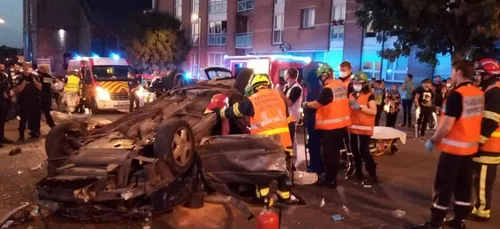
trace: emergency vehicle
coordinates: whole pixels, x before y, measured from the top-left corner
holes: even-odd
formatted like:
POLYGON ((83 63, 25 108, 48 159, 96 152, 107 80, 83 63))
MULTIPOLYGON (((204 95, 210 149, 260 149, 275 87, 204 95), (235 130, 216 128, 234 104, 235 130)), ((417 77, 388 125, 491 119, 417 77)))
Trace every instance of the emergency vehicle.
POLYGON ((283 83, 285 72, 288 68, 295 68, 299 70, 299 76, 302 76, 302 68, 311 62, 311 57, 301 57, 286 55, 249 55, 247 56, 224 56, 226 68, 230 69, 235 76, 238 76, 239 72, 244 68, 249 68, 253 69, 255 74, 267 74, 271 79, 272 83, 275 87, 283 83))
POLYGON ((77 56, 69 61, 68 66, 68 70, 76 70, 80 73, 82 85, 82 98, 85 106, 91 109, 94 113, 103 110, 109 110, 128 111, 129 107, 128 73, 131 69, 129 63, 124 59, 115 54, 110 57, 99 57, 95 56, 91 57, 83 57, 77 56))

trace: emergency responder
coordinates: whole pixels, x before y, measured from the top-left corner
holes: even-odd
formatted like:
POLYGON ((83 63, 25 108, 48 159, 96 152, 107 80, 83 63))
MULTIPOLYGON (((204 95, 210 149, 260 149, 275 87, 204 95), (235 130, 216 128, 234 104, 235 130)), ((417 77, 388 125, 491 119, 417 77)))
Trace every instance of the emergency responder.
POLYGON ((348 127, 350 142, 350 146, 354 156, 356 171, 355 169, 356 178, 366 187, 370 187, 373 183, 377 183, 378 179, 376 173, 376 164, 370 152, 369 148, 371 137, 373 133, 375 121, 375 116, 377 112, 377 105, 368 82, 368 76, 362 72, 356 75, 353 80, 353 84, 354 92, 350 94, 349 99, 352 113, 351 114, 352 125, 348 127), (363 160, 365 163, 365 167, 370 177, 370 180, 365 180, 362 170, 363 160))
POLYGON ((129 106, 129 110, 130 112, 134 111, 134 103, 136 108, 137 110, 140 106, 140 99, 136 92, 140 89, 141 85, 141 79, 140 79, 133 74, 135 73, 129 72, 128 75, 128 79, 129 97, 129 101, 130 105, 129 106))
POLYGON ((478 88, 473 85, 472 78, 474 74, 474 64, 467 60, 460 60, 453 63, 451 77, 452 83, 456 86, 450 93, 444 105, 445 109, 437 130, 433 136, 426 142, 425 149, 431 152, 435 145, 442 151, 439 159, 433 194, 433 206, 431 209, 431 219, 424 224, 412 227, 416 229, 426 229, 443 228, 443 222, 447 214, 447 210, 453 194, 455 199, 454 210, 454 218, 444 222, 448 226, 455 228, 465 228, 465 221, 471 212, 472 208, 471 201, 471 191, 473 166, 472 157, 478 150, 481 128, 481 122, 483 114, 484 102, 483 92, 478 88))
POLYGON ((42 82, 42 105, 41 103, 42 113, 44 114, 46 121, 50 128, 53 128, 55 125, 54 121, 50 113, 52 104, 52 87, 54 83, 54 79, 48 72, 50 67, 46 64, 41 64, 38 69, 38 73, 42 82))
POLYGON ((335 79, 333 69, 327 64, 321 63, 317 71, 317 77, 324 86, 320 92, 317 101, 305 102, 304 106, 308 108, 316 109, 315 128, 323 132, 323 137, 321 141, 321 153, 325 172, 325 176, 318 181, 319 185, 331 188, 336 188, 337 184, 336 178, 338 171, 340 156, 340 151, 345 148, 344 142, 344 138, 347 134, 346 127, 351 125, 349 101, 347 95, 347 89, 343 84, 341 80, 335 79))
POLYGON ((500 129, 499 125, 500 117, 500 81, 497 80, 500 75, 500 65, 496 60, 488 58, 479 61, 476 66, 476 72, 479 79, 482 90, 485 91, 485 109, 481 125, 481 136, 479 141, 480 145, 478 153, 473 157, 474 167, 474 179, 473 184, 475 191, 475 205, 472 213, 474 219, 483 221, 491 218, 492 191, 496 176, 497 167, 500 162, 500 129))
POLYGON ((354 76, 354 75, 352 72, 352 67, 351 63, 347 61, 343 61, 339 66, 340 70, 340 79, 346 87, 348 91, 348 95, 349 95, 354 92, 353 85, 351 82, 354 76))
MULTIPOLYGON (((345 176, 347 178, 351 176, 355 173, 355 168, 353 160, 353 155, 351 151, 349 146, 350 144, 348 135, 344 136, 345 154, 342 154, 340 160, 340 165, 346 168, 347 168, 345 176)), ((346 87, 347 89, 348 96, 352 93, 354 92, 352 81, 354 75, 352 72, 352 67, 351 63, 347 61, 343 61, 339 66, 340 74, 340 79, 346 87)))
POLYGON ((77 106, 78 106, 80 99, 80 78, 78 75, 78 71, 76 70, 69 70, 68 75, 67 82, 64 87, 63 101, 66 105, 67 110, 71 113, 75 112, 77 106))
POLYGON ((4 148, 4 143, 6 144, 11 143, 13 142, 5 138, 4 133, 4 125, 7 120, 8 110, 9 99, 10 87, 9 77, 5 71, 5 66, 2 64, 0 64, 0 148, 4 148))
MULTIPOLYGON (((221 118, 229 118, 246 116, 250 117, 250 133, 264 135, 276 135, 280 136, 282 146, 284 147, 289 165, 293 154, 293 148, 290 136, 287 119, 288 115, 288 111, 286 103, 283 99, 279 91, 269 88, 271 83, 267 75, 258 74, 253 76, 250 82, 253 93, 249 97, 245 97, 241 102, 235 104, 231 107, 215 110, 221 118)), ((288 203, 290 200, 290 193, 288 187, 288 180, 278 180, 278 194, 280 202, 288 203)), ((257 192, 258 196, 272 206, 272 201, 269 197, 269 184, 259 184, 257 192)))
POLYGON ((24 62, 22 68, 23 66, 23 71, 21 75, 16 77, 16 89, 18 93, 18 100, 20 108, 19 136, 19 141, 25 141, 24 134, 27 122, 29 126, 31 132, 30 134, 32 138, 36 138, 40 137, 40 120, 41 116, 40 109, 41 111, 42 87, 42 83, 39 77, 32 72, 32 64, 28 62, 24 62))
POLYGON ((290 68, 286 71, 285 76, 286 84, 284 85, 283 90, 284 96, 283 97, 287 104, 289 113, 291 118, 293 118, 289 121, 289 125, 290 135, 292 140, 293 146, 293 153, 295 160, 296 158, 297 148, 295 136, 296 134, 296 129, 297 123, 300 119, 300 111, 303 97, 302 94, 302 87, 297 81, 299 75, 299 71, 295 68, 290 68))

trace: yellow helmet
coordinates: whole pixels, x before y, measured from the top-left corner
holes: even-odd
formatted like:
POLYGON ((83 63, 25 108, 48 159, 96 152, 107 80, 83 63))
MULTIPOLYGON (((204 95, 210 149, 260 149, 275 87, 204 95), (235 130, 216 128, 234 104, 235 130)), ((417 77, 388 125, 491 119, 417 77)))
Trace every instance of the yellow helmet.
POLYGON ((270 85, 270 81, 268 76, 263 74, 254 74, 251 81, 251 88, 254 89, 259 86, 268 86, 270 85))

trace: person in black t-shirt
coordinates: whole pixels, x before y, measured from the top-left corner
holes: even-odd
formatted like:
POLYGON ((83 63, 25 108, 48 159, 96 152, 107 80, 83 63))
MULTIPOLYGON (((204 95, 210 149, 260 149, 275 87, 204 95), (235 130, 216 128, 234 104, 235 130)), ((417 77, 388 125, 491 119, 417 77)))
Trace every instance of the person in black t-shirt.
POLYGON ((42 81, 42 105, 41 103, 42 112, 44 115, 47 123, 52 129, 55 125, 54 121, 50 113, 52 104, 52 86, 54 83, 54 78, 48 73, 49 69, 49 66, 45 64, 39 66, 38 71, 39 76, 42 81))
POLYGON ((40 124, 41 112, 42 88, 42 84, 40 78, 36 75, 32 73, 32 64, 28 62, 23 63, 23 71, 21 75, 17 76, 16 81, 16 90, 19 94, 18 95, 18 101, 20 108, 19 136, 19 141, 24 141, 24 132, 27 124, 29 121, 30 134, 32 138, 36 138, 40 137, 40 124))
POLYGON ((129 81, 128 79, 129 97, 129 103, 130 103, 129 107, 129 111, 132 112, 134 109, 134 102, 136 106, 135 110, 136 108, 137 110, 140 106, 140 99, 136 92, 139 90, 141 82, 141 80, 135 76, 132 72, 129 72, 128 75, 129 81))
POLYGON ((416 108, 420 110, 418 118, 417 123, 415 130, 416 138, 425 136, 425 131, 427 127, 429 120, 432 116, 433 109, 432 111, 434 94, 431 88, 432 84, 430 79, 427 78, 422 81, 422 87, 417 88, 415 92, 415 97, 414 101, 416 108))

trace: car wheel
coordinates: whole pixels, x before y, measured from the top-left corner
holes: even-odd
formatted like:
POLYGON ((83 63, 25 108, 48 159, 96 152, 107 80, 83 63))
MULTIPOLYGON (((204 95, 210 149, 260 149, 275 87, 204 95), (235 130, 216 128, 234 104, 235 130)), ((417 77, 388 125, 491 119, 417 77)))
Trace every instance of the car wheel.
POLYGON ((195 141, 193 132, 188 122, 180 119, 173 119, 165 122, 158 127, 156 133, 154 147, 155 156, 166 163, 175 175, 180 175, 185 173, 190 167, 193 161, 195 141))
POLYGON ((73 152, 79 148, 79 144, 77 142, 77 138, 83 136, 88 135, 88 132, 86 128, 86 124, 78 122, 67 122, 55 126, 55 127, 50 130, 46 137, 45 145, 45 149, 47 157, 48 165, 48 171, 49 175, 55 175, 58 168, 63 165, 67 159, 73 152))

